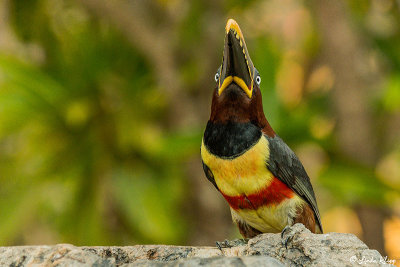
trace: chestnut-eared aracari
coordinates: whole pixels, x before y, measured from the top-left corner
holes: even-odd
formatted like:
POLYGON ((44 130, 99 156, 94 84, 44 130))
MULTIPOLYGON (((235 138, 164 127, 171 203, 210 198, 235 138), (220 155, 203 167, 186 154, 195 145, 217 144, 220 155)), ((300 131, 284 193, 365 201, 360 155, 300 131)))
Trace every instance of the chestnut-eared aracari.
POLYGON ((262 233, 275 233, 280 232, 286 227, 298 223, 303 223, 312 233, 322 233, 322 228, 320 216, 314 192, 308 176, 303 166, 295 154, 274 131, 264 115, 260 88, 261 78, 249 55, 243 35, 236 21, 229 19, 226 25, 224 50, 222 63, 215 76, 216 86, 213 95, 211 107, 211 114, 204 133, 201 148, 201 155, 205 174, 208 179, 223 196, 229 204, 233 220, 237 225, 241 234, 246 238, 250 238, 262 233))

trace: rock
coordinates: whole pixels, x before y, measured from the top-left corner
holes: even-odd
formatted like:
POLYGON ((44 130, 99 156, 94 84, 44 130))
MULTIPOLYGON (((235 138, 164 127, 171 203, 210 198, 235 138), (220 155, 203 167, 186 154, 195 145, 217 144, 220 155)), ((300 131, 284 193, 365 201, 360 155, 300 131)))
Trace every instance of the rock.
POLYGON ((172 262, 160 262, 148 260, 140 260, 133 263, 121 266, 150 267, 159 267, 164 266, 173 267, 177 266, 182 267, 191 267, 204 266, 217 267, 221 266, 238 267, 254 266, 261 267, 284 267, 285 265, 277 260, 271 257, 265 256, 253 256, 233 257, 217 256, 219 257, 201 258, 196 257, 194 258, 189 258, 171 261, 172 262))
POLYGON ((88 252, 79 247, 77 247, 67 244, 61 244, 53 246, 28 246, 6 247, 0 247, 0 266, 20 267, 25 266, 79 266, 116 266, 115 262, 116 262, 115 258, 110 257, 108 258, 103 258, 94 253, 88 252))
POLYGON ((275 234, 266 234, 260 235, 250 240, 243 252, 244 255, 266 255, 277 259, 289 266, 360 266, 360 262, 362 266, 388 266, 378 251, 369 249, 364 243, 355 236, 351 234, 336 233, 318 234, 313 234, 301 224, 296 224, 285 233, 284 238, 290 237, 287 245, 287 249, 281 244, 282 240, 280 236, 275 234))
POLYGON ((389 266, 387 262, 394 264, 394 262, 384 258, 375 250, 370 250, 365 244, 352 234, 331 233, 318 235, 312 233, 301 224, 297 224, 285 231, 284 238, 288 240, 286 248, 283 244, 280 234, 263 234, 249 240, 248 244, 220 250, 214 247, 167 246, 163 245, 143 245, 120 247, 78 247, 67 244, 61 244, 53 246, 34 246, 0 247, 0 266, 105 266, 149 266, 153 267, 166 266, 170 267, 175 266, 191 267, 198 266, 273 266, 378 266, 389 266))

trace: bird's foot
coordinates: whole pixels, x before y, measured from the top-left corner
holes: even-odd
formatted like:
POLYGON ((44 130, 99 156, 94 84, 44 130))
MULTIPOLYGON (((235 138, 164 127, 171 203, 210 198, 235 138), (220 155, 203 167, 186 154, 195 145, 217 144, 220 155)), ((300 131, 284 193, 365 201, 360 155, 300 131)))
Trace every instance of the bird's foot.
POLYGON ((216 241, 216 245, 221 251, 222 249, 223 248, 231 248, 233 247, 246 245, 248 243, 249 239, 245 238, 247 239, 243 239, 227 240, 227 239, 221 242, 220 241, 216 241))
POLYGON ((293 236, 291 232, 290 233, 291 228, 288 224, 282 231, 281 234, 282 241, 282 245, 287 249, 288 244, 291 240, 292 242, 293 236), (285 236, 286 234, 286 238, 285 236))

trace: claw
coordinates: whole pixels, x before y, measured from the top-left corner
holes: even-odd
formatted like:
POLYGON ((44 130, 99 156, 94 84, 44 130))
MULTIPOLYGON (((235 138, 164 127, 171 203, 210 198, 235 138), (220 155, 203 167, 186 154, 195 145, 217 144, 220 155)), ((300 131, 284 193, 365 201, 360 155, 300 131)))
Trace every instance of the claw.
POLYGON ((229 242, 226 238, 226 240, 219 242, 221 241, 216 241, 216 245, 222 252, 222 248, 227 248, 231 247, 229 246, 229 242))
POLYGON ((221 241, 223 242, 216 241, 216 244, 219 249, 222 250, 222 248, 230 248, 238 246, 246 245, 248 243, 249 239, 236 239, 231 241, 226 239, 227 240, 221 241))
POLYGON ((217 241, 215 242, 217 247, 218 247, 218 249, 222 251, 222 246, 219 244, 222 242, 217 241))
POLYGON ((282 231, 281 234, 281 238, 283 238, 283 237, 286 232, 287 231, 291 228, 290 227, 289 225, 286 225, 282 231))
POLYGON ((247 245, 247 244, 249 240, 249 238, 244 238, 246 239, 237 239, 230 241, 229 240, 229 245, 232 247, 247 245))
POLYGON ((282 245, 284 245, 287 250, 288 246, 288 243, 292 241, 293 237, 294 236, 290 236, 286 237, 286 238, 282 240, 282 245))
POLYGON ((290 229, 290 226, 288 225, 282 230, 281 235, 282 241, 282 245, 284 245, 287 250, 287 246, 290 240, 291 241, 293 238, 293 236, 289 235, 288 237, 284 238, 285 233, 290 229))

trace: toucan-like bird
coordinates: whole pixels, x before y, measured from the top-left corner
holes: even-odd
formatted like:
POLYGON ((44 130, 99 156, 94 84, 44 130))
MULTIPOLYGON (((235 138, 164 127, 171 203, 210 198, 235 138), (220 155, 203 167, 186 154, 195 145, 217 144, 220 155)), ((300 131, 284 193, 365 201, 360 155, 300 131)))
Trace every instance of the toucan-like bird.
POLYGON ((210 117, 205 130, 201 147, 201 155, 205 174, 208 179, 224 197, 229 204, 233 220, 237 225, 243 237, 250 238, 262 233, 275 233, 283 231, 285 227, 298 223, 303 223, 312 233, 322 233, 321 219, 313 189, 306 171, 296 155, 280 137, 273 130, 264 115, 260 88, 261 78, 250 58, 242 32, 235 20, 229 19, 226 25, 225 43, 222 64, 215 75, 216 87, 213 94, 210 117))

